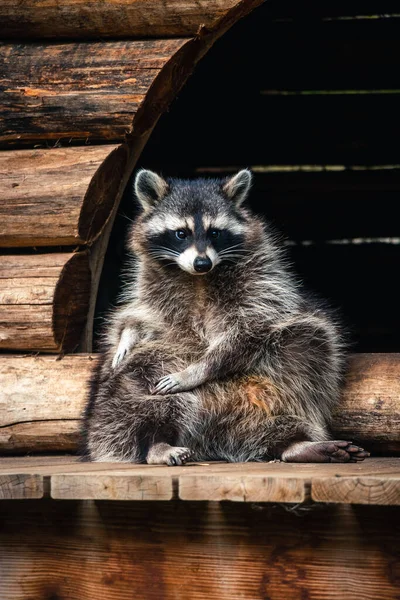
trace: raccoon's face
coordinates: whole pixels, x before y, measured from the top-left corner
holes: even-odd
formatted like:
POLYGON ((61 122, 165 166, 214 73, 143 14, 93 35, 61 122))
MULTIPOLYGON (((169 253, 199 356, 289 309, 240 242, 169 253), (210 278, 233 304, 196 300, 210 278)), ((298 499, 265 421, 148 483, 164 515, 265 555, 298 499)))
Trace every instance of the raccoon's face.
POLYGON ((145 211, 141 222, 144 236, 144 246, 149 257, 166 265, 176 265, 192 275, 205 275, 223 261, 232 263, 240 259, 245 252, 244 246, 245 219, 239 208, 246 196, 251 183, 251 173, 245 170, 228 180, 165 180, 151 171, 142 170, 136 175, 135 188, 136 195, 145 211))

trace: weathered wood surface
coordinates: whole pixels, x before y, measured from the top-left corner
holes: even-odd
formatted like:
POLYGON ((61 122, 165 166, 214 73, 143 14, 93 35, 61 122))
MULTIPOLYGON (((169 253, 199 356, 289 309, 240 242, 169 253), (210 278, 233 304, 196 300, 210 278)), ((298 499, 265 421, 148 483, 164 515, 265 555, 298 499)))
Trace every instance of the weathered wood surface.
POLYGON ((0 99, 2 106, 0 117, 0 145, 33 144, 46 141, 85 142, 89 141, 116 142, 123 141, 127 132, 131 131, 134 116, 153 82, 168 60, 187 43, 184 39, 106 42, 55 44, 1 44, 0 49, 1 76, 0 81, 0 99))
POLYGON ((395 476, 387 477, 383 474, 378 472, 371 476, 365 476, 361 473, 359 477, 328 477, 316 478, 312 483, 311 494, 314 501, 321 502, 355 504, 386 505, 395 505, 400 506, 400 472, 395 476))
POLYGON ((0 246, 8 247, 68 245, 90 243, 99 235, 111 212, 126 165, 127 151, 124 146, 103 145, 99 146, 71 148, 40 149, 0 152, 0 246))
POLYGON ((30 255, 3 255, 0 262, 0 349, 55 352, 63 350, 72 351, 78 344, 85 324, 89 300, 90 286, 90 273, 87 252, 71 254, 58 253, 30 255))
POLYGON ((42 498, 44 493, 43 488, 43 478, 39 475, 12 474, 10 475, 4 474, 6 475, 0 475, 0 500, 21 499, 37 499, 42 498))
POLYGON ((88 600, 104 598, 111 600, 129 600, 133 599, 162 600, 251 600, 336 600, 348 597, 350 590, 357 590, 352 595, 360 599, 392 600, 400 595, 398 578, 400 514, 399 508, 331 506, 309 511, 301 516, 276 506, 258 510, 250 504, 228 503, 114 502, 83 503, 71 501, 32 500, 28 502, 3 502, 1 507, 0 550, 1 577, 0 594, 2 600, 48 600, 52 598, 88 600))
POLYGON ((342 403, 334 413, 333 428, 337 435, 346 438, 350 436, 363 443, 371 442, 393 444, 393 448, 399 447, 400 439, 400 354, 354 354, 351 358, 346 380, 342 403))
MULTIPOLYGON (((96 355, 75 355, 56 360, 54 356, 24 356, 2 355, 0 359, 0 382, 2 393, 0 400, 0 452, 20 453, 30 451, 73 451, 77 449, 80 418, 86 401, 87 385, 93 367, 96 363, 96 355)), ((334 415, 333 428, 335 436, 339 438, 348 438, 362 443, 373 452, 386 452, 398 454, 400 449, 400 354, 360 354, 350 357, 349 371, 341 402, 334 415)))
POLYGON ((371 458, 358 464, 230 463, 190 463, 183 467, 173 467, 150 465, 138 465, 126 463, 84 463, 73 457, 50 457, 0 458, 0 481, 22 477, 33 477, 47 489, 46 493, 55 499, 74 500, 165 500, 178 499, 186 501, 218 501, 283 503, 298 504, 311 499, 315 502, 353 504, 400 505, 400 458, 371 458))
POLYGON ((3 39, 12 38, 30 39, 39 38, 83 38, 154 37, 181 37, 195 35, 201 26, 210 27, 230 9, 237 4, 237 0, 169 0, 162 2, 155 0, 137 0, 129 2, 122 0, 105 0, 100 3, 96 0, 28 0, 24 0, 16 5, 9 0, 3 0, 0 4, 0 34, 3 39))

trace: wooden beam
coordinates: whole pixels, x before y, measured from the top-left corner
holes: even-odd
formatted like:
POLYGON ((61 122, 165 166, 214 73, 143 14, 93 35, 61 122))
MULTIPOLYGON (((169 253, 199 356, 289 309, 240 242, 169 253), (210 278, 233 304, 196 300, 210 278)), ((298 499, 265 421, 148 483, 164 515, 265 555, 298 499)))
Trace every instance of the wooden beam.
MULTIPOLYGON (((24 357, 3 354, 0 358, 0 384, 2 392, 0 399, 0 452, 17 453, 31 451, 73 451, 77 449, 80 418, 85 404, 89 377, 96 362, 96 356, 84 355, 66 356, 59 361, 53 356, 24 357)), ((361 354, 350 357, 349 371, 341 402, 334 414, 333 427, 335 437, 355 440, 363 444, 374 453, 400 453, 400 354, 361 354)))
POLYGON ((49 0, 44 3, 40 0, 25 0, 17 5, 9 0, 2 0, 0 7, 0 34, 3 39, 16 38, 26 39, 43 38, 104 38, 133 37, 140 38, 181 37, 195 35, 201 26, 210 27, 236 4, 238 0, 167 0, 163 2, 156 0, 137 0, 133 2, 105 0, 99 4, 96 0, 49 0))
POLYGON ((6 255, 1 257, 0 268, 1 291, 0 296, 0 349, 54 352, 61 351, 72 351, 78 344, 86 319, 90 289, 90 272, 87 252, 73 254, 63 253, 28 255, 6 255))
POLYGON ((31 144, 47 141, 85 142, 90 141, 115 142, 124 141, 126 133, 131 130, 134 115, 156 77, 169 59, 186 44, 186 40, 165 40, 79 43, 57 44, 3 44, 0 48, 1 78, 0 82, 2 110, 0 116, 0 145, 31 144))
POLYGON ((400 355, 395 353, 391 354, 354 354, 350 360, 342 402, 334 413, 333 428, 336 434, 344 438, 353 438, 365 444, 373 442, 378 448, 380 444, 385 445, 393 451, 400 451, 400 355))
POLYGON ((101 232, 113 208, 122 176, 126 166, 127 154, 126 146, 100 146, 69 148, 57 148, 49 150, 0 151, 0 246, 8 247, 70 245, 92 243, 101 232))

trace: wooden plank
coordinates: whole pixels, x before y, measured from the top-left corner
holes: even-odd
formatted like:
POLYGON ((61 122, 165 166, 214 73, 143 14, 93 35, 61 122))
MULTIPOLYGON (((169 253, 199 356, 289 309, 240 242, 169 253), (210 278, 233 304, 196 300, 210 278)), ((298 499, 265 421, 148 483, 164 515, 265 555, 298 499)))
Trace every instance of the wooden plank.
POLYGON ((96 0, 49 0, 45 2, 41 0, 25 0, 16 6, 9 0, 2 0, 0 7, 0 34, 3 39, 12 38, 79 38, 88 39, 92 38, 145 37, 182 37, 196 34, 201 26, 210 27, 230 9, 237 4, 237 0, 168 0, 161 3, 156 0, 137 0, 133 2, 105 0, 99 4, 96 0))
POLYGON ((156 77, 169 59, 186 44, 186 40, 169 40, 105 42, 57 44, 1 44, 0 49, 1 75, 0 84, 0 99, 2 104, 0 147, 24 143, 32 145, 44 140, 84 142, 91 141, 113 142, 124 141, 126 133, 131 130, 134 115, 156 77))
POLYGON ((82 500, 88 499, 103 500, 170 500, 174 497, 187 501, 215 501, 301 503, 308 499, 311 488, 314 501, 321 502, 398 505, 400 497, 398 493, 400 482, 400 458, 373 458, 357 464, 305 464, 283 463, 190 463, 183 467, 168 467, 164 465, 143 465, 124 463, 94 463, 80 462, 76 457, 51 457, 0 459, 0 477, 38 476, 50 478, 52 498, 82 500))
POLYGON ((23 499, 38 499, 42 498, 44 494, 43 487, 43 477, 36 475, 13 474, 11 475, 0 475, 0 500, 23 499))
POLYGON ((327 477, 312 479, 311 496, 314 501, 319 502, 373 505, 387 505, 400 506, 400 472, 393 476, 387 477, 377 474, 372 477, 367 477, 363 476, 357 477, 327 477))
POLYGON ((75 148, 55 148, 51 150, 0 151, 0 247, 71 245, 90 243, 100 234, 113 208, 122 175, 126 165, 127 153, 125 146, 120 147, 106 145, 102 146, 75 148))
POLYGON ((301 516, 278 507, 256 510, 251 504, 235 503, 110 502, 88 503, 42 500, 27 502, 3 502, 0 535, 0 562, 2 566, 0 593, 2 600, 47 600, 54 598, 89 600, 100 598, 127 600, 143 598, 147 600, 231 600, 235 599, 274 600, 336 600, 347 597, 350 590, 355 590, 357 599, 392 600, 398 596, 399 586, 396 576, 399 548, 400 514, 398 508, 333 506, 306 512, 301 516))
POLYGON ((120 475, 108 472, 103 474, 55 475, 51 476, 51 497, 55 499, 71 500, 75 499, 90 500, 117 500, 148 501, 153 500, 162 501, 171 500, 173 496, 172 476, 163 477, 138 474, 126 474, 120 475))
MULTIPOLYGON (((306 498, 305 481, 295 478, 287 477, 283 478, 266 476, 267 468, 264 473, 256 476, 252 475, 233 476, 225 475, 184 475, 179 478, 179 498, 183 500, 204 501, 224 501, 228 500, 239 502, 277 502, 302 503, 306 498)), ((243 466, 243 471, 247 470, 243 466)))
POLYGON ((0 268, 1 291, 0 296, 0 348, 15 350, 38 350, 52 352, 63 350, 71 351, 77 346, 85 323, 89 300, 90 286, 90 273, 87 252, 73 254, 63 253, 28 255, 7 255, 2 257, 0 268))
MULTIPOLYGON (((88 381, 97 356, 81 355, 67 356, 57 361, 54 356, 42 356, 38 357, 3 355, 0 359, 0 383, 2 391, 0 398, 0 451, 17 453, 29 451, 62 451, 73 452, 77 448, 80 420, 85 403, 88 381)), ((350 438, 363 444, 374 453, 387 451, 399 453, 400 446, 400 354, 360 354, 350 357, 348 374, 341 401, 333 419, 333 429, 337 438, 350 438)))

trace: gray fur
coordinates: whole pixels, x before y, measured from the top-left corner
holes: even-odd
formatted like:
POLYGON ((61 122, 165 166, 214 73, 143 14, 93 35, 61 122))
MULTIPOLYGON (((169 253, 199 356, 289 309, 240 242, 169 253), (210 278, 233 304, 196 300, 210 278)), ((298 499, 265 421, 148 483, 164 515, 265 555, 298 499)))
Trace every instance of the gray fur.
MULTIPOLYGON (((282 457, 283 452, 298 442, 317 442, 330 439, 327 431, 333 408, 338 399, 344 363, 343 347, 338 326, 322 306, 308 298, 291 273, 280 245, 267 224, 241 205, 250 183, 249 171, 228 180, 166 180, 164 195, 155 203, 148 202, 130 231, 129 244, 137 259, 124 295, 125 305, 113 313, 107 330, 102 362, 93 379, 91 396, 85 415, 84 433, 87 458, 98 461, 171 462, 171 454, 190 453, 195 460, 259 461, 282 457), (156 253, 149 244, 149 236, 161 231, 165 223, 193 222, 200 217, 212 227, 215 222, 224 223, 242 242, 234 248, 215 251, 211 243, 202 246, 201 253, 214 256, 213 269, 205 275, 197 276, 178 267, 179 261, 167 245, 156 253), (121 335, 130 342, 121 348, 121 335)), ((198 249, 200 244, 195 236, 192 247, 198 249)))

